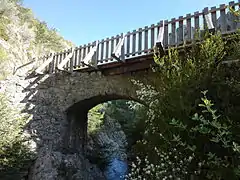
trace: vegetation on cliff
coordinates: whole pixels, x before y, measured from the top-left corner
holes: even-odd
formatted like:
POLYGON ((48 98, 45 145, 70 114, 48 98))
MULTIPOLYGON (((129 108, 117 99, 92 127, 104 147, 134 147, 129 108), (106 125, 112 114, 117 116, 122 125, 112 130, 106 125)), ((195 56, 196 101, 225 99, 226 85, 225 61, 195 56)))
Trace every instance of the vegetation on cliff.
MULTIPOLYGON (((5 79, 10 74, 12 74, 13 70, 19 66, 32 60, 32 58, 38 57, 46 54, 50 52, 60 51, 69 47, 73 44, 66 40, 57 33, 56 29, 48 27, 46 23, 35 18, 31 9, 23 7, 21 0, 0 0, 0 80, 5 79)), ((0 126, 0 179, 20 179, 28 173, 28 169, 34 154, 32 152, 34 144, 30 144, 23 132, 24 126, 27 122, 29 120, 27 116, 20 116, 20 112, 9 105, 10 104, 6 94, 0 93, 0 117, 1 121, 0 126)))
POLYGON ((19 112, 9 106, 8 100, 4 94, 0 92, 0 115, 1 119, 0 128, 0 179, 19 179, 23 173, 25 176, 29 166, 34 155, 30 148, 28 141, 23 135, 23 128, 28 120, 28 116, 21 116, 18 114, 19 112))
POLYGON ((0 0, 0 69, 1 67, 0 76, 0 80, 3 79, 15 69, 19 66, 30 61, 34 58, 53 52, 60 51, 69 47, 73 45, 71 42, 66 40, 58 34, 58 32, 53 28, 47 26, 46 22, 36 19, 31 9, 26 8, 22 6, 22 0, 0 0))

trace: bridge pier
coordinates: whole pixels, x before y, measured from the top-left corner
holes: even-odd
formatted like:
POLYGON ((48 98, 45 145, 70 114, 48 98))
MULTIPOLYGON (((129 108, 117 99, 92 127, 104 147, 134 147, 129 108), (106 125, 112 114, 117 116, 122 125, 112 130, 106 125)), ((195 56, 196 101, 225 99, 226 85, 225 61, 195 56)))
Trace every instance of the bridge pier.
POLYGON ((65 139, 64 137, 65 144, 64 146, 67 151, 79 153, 80 152, 85 154, 87 142, 87 123, 88 119, 87 116, 87 112, 83 111, 81 111, 75 112, 77 111, 69 113, 68 113, 67 117, 69 125, 68 124, 68 129, 65 133, 65 139))

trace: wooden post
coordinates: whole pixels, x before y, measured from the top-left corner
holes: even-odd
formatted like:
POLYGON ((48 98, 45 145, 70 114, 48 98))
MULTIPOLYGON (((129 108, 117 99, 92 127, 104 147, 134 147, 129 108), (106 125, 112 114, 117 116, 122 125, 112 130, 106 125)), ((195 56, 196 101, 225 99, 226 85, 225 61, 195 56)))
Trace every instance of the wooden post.
POLYGON ((62 60, 62 61, 57 67, 58 70, 65 70, 63 69, 64 65, 66 65, 70 59, 71 58, 72 58, 75 48, 71 48, 71 50, 70 54, 69 54, 65 57, 66 58, 62 60))
POLYGON ((212 19, 210 16, 211 14, 209 12, 208 8, 204 8, 203 13, 204 20, 204 24, 210 33, 215 33, 215 29, 213 24, 212 19))
POLYGON ((151 45, 151 48, 154 47, 155 43, 155 39, 154 34, 155 30, 155 26, 153 23, 151 26, 151 43, 150 41, 151 45))
POLYGON ((165 26, 164 21, 160 21, 163 22, 159 25, 162 27, 159 28, 159 32, 156 43, 156 47, 159 48, 161 54, 165 53, 164 52, 164 47, 163 43, 164 37, 164 32, 165 32, 164 30, 165 26))
POLYGON ((77 66, 80 67, 81 65, 82 56, 83 46, 80 46, 78 52, 77 61, 78 59, 77 63, 78 61, 77 66))
POLYGON ((100 58, 101 62, 103 62, 104 56, 104 40, 103 38, 100 44, 101 48, 101 54, 100 58))
POLYGON ((165 25, 164 30, 164 35, 163 44, 165 48, 168 47, 169 43, 168 45, 168 38, 169 40, 168 35, 168 20, 165 20, 164 23, 164 27, 165 25))
POLYGON ((175 45, 176 43, 176 20, 177 19, 173 18, 170 20, 172 21, 171 26, 171 36, 170 43, 171 45, 175 45))
POLYGON ((142 28, 139 28, 138 33, 139 31, 138 36, 138 53, 140 56, 142 49, 142 28))
POLYGON ((106 51, 105 58, 105 62, 107 62, 109 57, 109 38, 107 38, 106 41, 106 49, 105 53, 106 51))
POLYGON ((136 48, 136 30, 133 30, 132 39, 132 56, 135 56, 136 48))
MULTIPOLYGON (((114 49, 114 41, 115 39, 113 35, 111 38, 111 44, 110 55, 113 53, 114 49)), ((112 57, 111 60, 113 60, 112 57)))
POLYGON ((224 33, 227 31, 227 26, 226 17, 225 8, 225 4, 221 4, 220 7, 220 22, 221 32, 224 33))
POLYGON ((97 69, 97 67, 96 63, 93 63, 92 59, 92 58, 97 50, 98 46, 98 41, 97 41, 95 46, 90 49, 90 51, 84 58, 81 62, 82 64, 92 68, 97 69), (92 62, 90 62, 91 60, 92 62))
POLYGON ((127 32, 126 39, 127 39, 126 46, 126 57, 129 57, 130 51, 130 36, 131 36, 130 32, 127 32))
POLYGON ((178 45, 182 44, 183 42, 184 27, 183 26, 183 16, 180 16, 179 19, 179 26, 177 35, 178 45))
MULTIPOLYGON (((230 14, 230 20, 229 24, 230 22, 230 26, 231 30, 230 28, 231 32, 232 30, 236 30, 237 26, 237 22, 238 18, 231 13, 230 14)), ((235 3, 236 2, 232 1, 230 3, 229 1, 229 5, 234 11, 235 9, 235 3)))
POLYGON ((47 66, 48 64, 49 66, 50 61, 51 63, 53 59, 53 55, 51 52, 50 56, 51 57, 47 59, 40 67, 35 70, 36 73, 39 74, 43 74, 45 73, 41 71, 44 70, 47 66))
POLYGON ((145 26, 144 31, 144 51, 145 53, 148 52, 148 26, 145 26))
POLYGON ((199 35, 200 31, 199 18, 199 11, 195 12, 194 13, 194 38, 195 38, 199 39, 200 37, 200 33, 199 35))
POLYGON ((125 56, 124 52, 124 48, 123 44, 124 46, 125 36, 127 35, 123 34, 120 36, 122 37, 116 47, 114 51, 111 55, 112 57, 116 59, 120 62, 125 62, 124 56, 125 56), (119 58, 122 57, 122 59, 119 58))
POLYGON ((215 27, 217 27, 217 20, 216 7, 211 7, 211 15, 214 28, 215 27))
POLYGON ((191 22, 191 14, 187 14, 186 16, 187 20, 186 19, 187 23, 187 41, 190 42, 192 37, 192 34, 191 29, 192 31, 191 22))

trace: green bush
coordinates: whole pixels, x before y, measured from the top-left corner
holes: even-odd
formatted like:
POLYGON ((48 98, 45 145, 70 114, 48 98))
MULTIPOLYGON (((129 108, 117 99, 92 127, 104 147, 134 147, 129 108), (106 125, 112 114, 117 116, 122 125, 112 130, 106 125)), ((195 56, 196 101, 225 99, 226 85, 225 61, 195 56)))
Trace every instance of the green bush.
POLYGON ((1 119, 0 130, 0 179, 18 179, 23 175, 21 174, 26 172, 33 157, 33 155, 30 151, 28 147, 23 143, 27 141, 21 136, 22 132, 22 129, 27 120, 27 117, 19 117, 14 109, 10 108, 6 99, 5 95, 1 93, 0 96, 0 115, 1 119))
POLYGON ((238 35, 230 36, 235 40, 228 41, 224 41, 220 35, 208 35, 201 44, 195 44, 190 48, 185 48, 181 55, 176 49, 169 49, 168 54, 161 57, 157 51, 155 55, 155 60, 158 65, 154 70, 158 77, 148 86, 135 82, 140 86, 139 97, 147 103, 148 103, 150 108, 147 114, 144 136, 143 140, 133 147, 135 153, 139 158, 135 160, 131 171, 129 175, 131 179, 178 179, 176 178, 185 179, 195 178, 206 179, 239 179, 240 163, 239 142, 239 134, 240 128, 239 124, 240 110, 239 66, 235 64, 229 67, 221 65, 221 62, 229 57, 239 58, 238 52, 239 40, 238 35), (205 89, 208 89, 208 97, 215 102, 214 107, 210 100, 206 96, 205 89), (204 97, 199 96, 201 91, 204 91, 204 97), (214 109, 218 109, 219 117, 214 109), (231 53, 227 51, 231 48, 231 53))

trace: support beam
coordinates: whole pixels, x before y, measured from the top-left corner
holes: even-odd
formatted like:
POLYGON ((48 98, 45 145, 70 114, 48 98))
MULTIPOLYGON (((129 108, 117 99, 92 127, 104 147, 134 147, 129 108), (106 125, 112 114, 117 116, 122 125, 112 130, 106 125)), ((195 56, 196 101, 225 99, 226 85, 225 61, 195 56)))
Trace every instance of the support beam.
POLYGON ((207 27, 210 33, 215 33, 215 28, 213 24, 212 20, 210 16, 210 13, 204 15, 206 21, 207 27))
POLYGON ((112 57, 116 59, 120 62, 125 62, 124 55, 125 55, 124 52, 124 45, 123 47, 125 39, 126 35, 127 34, 123 34, 121 39, 115 48, 112 54, 111 55, 112 57), (121 57, 122 55, 122 59, 121 61, 121 57))
MULTIPOLYGON (((87 66, 92 68, 97 69, 97 63, 93 63, 92 59, 94 55, 97 50, 99 41, 97 41, 95 46, 93 47, 92 48, 90 51, 81 62, 83 64, 87 66)), ((97 59, 96 60, 97 62, 97 59)))
POLYGON ((75 48, 71 48, 71 50, 70 54, 68 54, 65 58, 57 67, 58 70, 64 70, 63 67, 63 66, 67 64, 67 63, 70 59, 71 58, 73 57, 74 52, 75 48))
POLYGON ((164 20, 163 23, 161 27, 159 28, 159 32, 156 43, 156 47, 159 49, 161 54, 165 53, 164 52, 163 39, 164 41, 164 28, 165 24, 164 26, 164 20))
POLYGON ((55 54, 51 53, 50 58, 49 58, 39 67, 35 70, 35 73, 40 74, 45 74, 42 72, 44 69, 45 68, 52 62, 54 55, 55 54))

